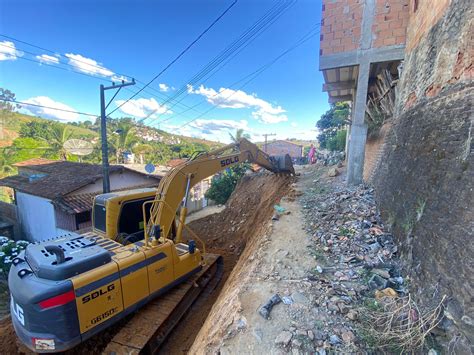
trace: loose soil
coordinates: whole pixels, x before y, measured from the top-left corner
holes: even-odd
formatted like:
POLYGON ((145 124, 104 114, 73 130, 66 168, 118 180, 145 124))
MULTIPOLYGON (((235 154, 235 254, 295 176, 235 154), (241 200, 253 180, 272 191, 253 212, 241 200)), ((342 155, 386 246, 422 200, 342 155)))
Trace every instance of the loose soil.
MULTIPOLYGON (((253 243, 268 231, 269 226, 268 222, 274 211, 273 206, 280 201, 282 197, 290 193, 292 183, 294 178, 287 176, 281 176, 262 171, 244 176, 236 188, 223 211, 215 213, 189 223, 189 227, 205 242, 208 252, 220 254, 224 259, 224 274, 222 280, 214 292, 205 299, 199 299, 178 325, 173 333, 167 340, 159 352, 175 354, 187 353, 206 319, 221 291, 226 288, 226 281, 248 243, 253 243)), ((126 319, 107 330, 99 334, 72 350, 67 354, 98 354, 103 350, 108 342, 126 321, 126 319)), ((19 345, 10 320, 9 318, 0 321, 0 348, 2 353, 9 354, 17 353, 24 354, 29 353, 27 349, 19 345)), ((249 257, 247 252, 244 257, 249 257)))

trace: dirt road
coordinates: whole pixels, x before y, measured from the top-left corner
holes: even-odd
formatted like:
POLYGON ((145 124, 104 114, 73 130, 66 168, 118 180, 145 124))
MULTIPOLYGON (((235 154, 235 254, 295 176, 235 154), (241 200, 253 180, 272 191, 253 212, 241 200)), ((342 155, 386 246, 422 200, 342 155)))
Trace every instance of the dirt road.
MULTIPOLYGON (((278 221, 264 220, 265 232, 248 243, 243 255, 236 266, 225 287, 189 353, 202 353, 218 351, 223 354, 281 352, 280 348, 275 344, 275 340, 285 327, 291 326, 291 317, 298 317, 299 322, 311 303, 312 297, 309 291, 311 284, 305 280, 308 270, 314 267, 314 260, 308 257, 308 241, 304 229, 304 223, 299 204, 294 197, 302 193, 302 189, 313 179, 313 173, 306 173, 304 169, 298 169, 303 173, 297 183, 292 185, 292 191, 280 201, 280 205, 285 210, 278 221), (293 301, 292 305, 281 303, 274 307, 268 320, 259 315, 257 309, 276 293, 293 301)), ((308 317, 309 324, 312 318, 308 317)))

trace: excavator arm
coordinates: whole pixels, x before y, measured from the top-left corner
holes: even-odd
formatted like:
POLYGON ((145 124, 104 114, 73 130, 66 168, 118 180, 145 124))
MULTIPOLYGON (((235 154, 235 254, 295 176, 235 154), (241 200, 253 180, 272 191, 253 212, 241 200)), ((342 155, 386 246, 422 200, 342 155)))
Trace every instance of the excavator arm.
POLYGON ((196 184, 206 178, 234 165, 245 162, 255 163, 275 173, 295 174, 291 159, 288 154, 276 157, 270 156, 261 150, 257 146, 246 139, 242 138, 236 143, 231 144, 210 152, 201 154, 193 159, 179 165, 168 173, 160 182, 157 193, 150 210, 150 216, 146 224, 145 238, 148 244, 148 236, 168 238, 176 217, 176 213, 184 198, 184 205, 181 210, 177 235, 180 239, 187 212, 186 203, 190 189, 196 184))

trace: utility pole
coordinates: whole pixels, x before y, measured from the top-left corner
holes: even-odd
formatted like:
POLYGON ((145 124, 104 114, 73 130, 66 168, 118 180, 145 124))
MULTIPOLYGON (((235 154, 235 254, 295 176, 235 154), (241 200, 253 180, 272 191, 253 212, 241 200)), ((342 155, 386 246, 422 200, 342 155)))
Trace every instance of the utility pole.
POLYGON ((276 136, 276 134, 272 133, 270 134, 261 134, 265 137, 264 150, 263 148, 264 152, 266 152, 267 148, 267 137, 270 136, 276 136))
POLYGON ((104 87, 104 85, 100 85, 100 95, 101 117, 101 140, 102 156, 103 178, 103 193, 109 193, 110 191, 109 165, 108 158, 108 144, 107 140, 106 119, 106 110, 107 108, 119 92, 122 87, 130 86, 135 84, 135 80, 133 78, 131 83, 126 83, 122 80, 122 84, 115 85, 114 82, 112 86, 104 87), (118 89, 107 105, 105 103, 105 90, 118 89))

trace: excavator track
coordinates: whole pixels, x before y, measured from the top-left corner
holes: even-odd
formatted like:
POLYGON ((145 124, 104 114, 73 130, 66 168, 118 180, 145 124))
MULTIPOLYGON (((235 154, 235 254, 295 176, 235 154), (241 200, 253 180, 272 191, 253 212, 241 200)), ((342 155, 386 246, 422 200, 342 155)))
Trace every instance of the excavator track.
POLYGON ((152 354, 157 353, 161 345, 186 312, 198 298, 200 295, 205 296, 213 291, 222 277, 223 271, 223 261, 221 256, 214 254, 207 254, 204 256, 205 264, 202 270, 193 277, 172 289, 165 294, 150 302, 145 306, 134 314, 132 318, 124 325, 108 344, 103 353, 108 355, 131 354, 152 354))

